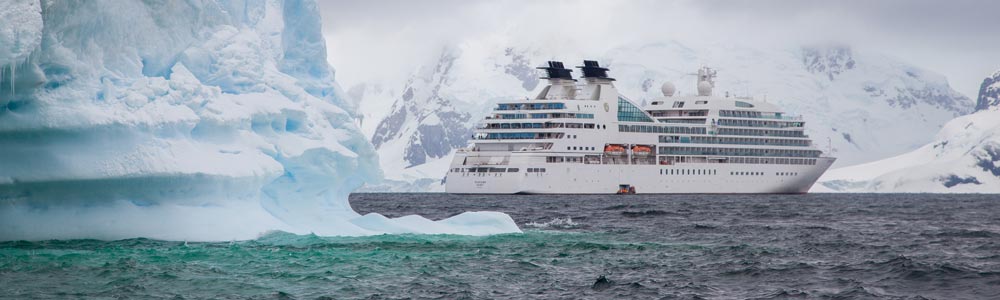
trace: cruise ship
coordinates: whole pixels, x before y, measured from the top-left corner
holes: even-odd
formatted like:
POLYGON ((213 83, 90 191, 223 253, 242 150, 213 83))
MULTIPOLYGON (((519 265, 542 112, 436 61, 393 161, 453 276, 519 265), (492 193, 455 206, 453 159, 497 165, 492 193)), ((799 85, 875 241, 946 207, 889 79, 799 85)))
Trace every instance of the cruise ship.
POLYGON ((805 123, 801 117, 788 115, 774 104, 747 98, 714 95, 716 71, 706 67, 697 71, 697 95, 675 96, 675 88, 669 81, 662 86, 663 95, 642 108, 619 93, 605 68, 595 61, 584 61, 580 83, 561 62, 551 61, 543 68, 548 84, 535 98, 502 102, 478 125, 468 147, 457 151, 446 178, 446 192, 461 194, 617 194, 730 193, 806 193, 835 160, 818 149, 804 132, 805 123))

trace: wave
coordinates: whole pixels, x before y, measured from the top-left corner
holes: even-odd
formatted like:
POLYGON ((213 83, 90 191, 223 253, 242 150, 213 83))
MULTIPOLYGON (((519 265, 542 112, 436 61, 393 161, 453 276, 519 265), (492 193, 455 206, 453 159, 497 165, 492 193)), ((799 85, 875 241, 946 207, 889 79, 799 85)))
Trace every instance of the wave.
POLYGON ((620 213, 626 217, 637 217, 656 216, 667 215, 671 213, 661 210, 645 210, 643 211, 624 211, 620 213))
POLYGON ((526 227, 541 228, 571 229, 576 228, 580 228, 581 224, 573 221, 571 217, 567 217, 565 218, 555 218, 547 222, 537 223, 539 222, 530 222, 525 224, 526 227))

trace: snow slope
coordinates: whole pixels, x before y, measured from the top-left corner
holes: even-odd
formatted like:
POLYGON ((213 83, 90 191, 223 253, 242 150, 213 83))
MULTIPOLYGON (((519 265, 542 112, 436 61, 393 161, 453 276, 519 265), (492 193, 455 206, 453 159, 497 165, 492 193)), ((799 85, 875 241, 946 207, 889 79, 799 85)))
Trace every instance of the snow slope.
POLYGON ((972 193, 1000 193, 1000 104, 996 103, 996 79, 1000 78, 1000 71, 985 80, 979 98, 980 108, 975 113, 957 118, 949 122, 938 132, 933 141, 913 151, 893 157, 865 164, 831 170, 820 179, 820 184, 826 189, 843 192, 949 192, 972 193))
MULTIPOLYGON (((807 123, 807 132, 824 151, 831 147, 838 160, 835 166, 846 166, 873 161, 918 148, 931 140, 930 132, 937 132, 946 121, 970 112, 974 104, 970 99, 954 91, 943 76, 894 59, 888 56, 836 45, 759 48, 728 45, 689 46, 676 41, 653 42, 619 47, 598 55, 582 57, 580 53, 550 53, 535 47, 511 47, 512 41, 485 39, 481 41, 466 41, 453 47, 457 49, 449 58, 451 68, 415 71, 412 78, 436 78, 424 90, 433 90, 433 97, 448 100, 440 105, 415 104, 410 107, 428 116, 439 109, 471 114, 471 122, 463 118, 433 119, 470 128, 489 111, 493 103, 501 99, 533 97, 540 87, 535 67, 553 59, 562 60, 570 66, 578 65, 583 58, 597 59, 609 67, 619 89, 636 102, 643 103, 660 95, 659 86, 665 81, 672 81, 682 94, 694 94, 695 77, 689 74, 703 65, 719 69, 718 93, 753 97, 778 104, 794 115, 803 115, 807 123)), ((450 157, 428 157, 423 165, 412 161, 390 161, 403 155, 412 144, 401 139, 413 139, 410 131, 392 129, 375 133, 377 123, 391 119, 385 107, 398 107, 404 87, 416 80, 405 83, 379 83, 379 93, 358 93, 365 135, 386 145, 378 149, 384 172, 403 190, 423 190, 438 191, 446 170, 450 157)), ((423 121, 412 117, 396 128, 419 128, 423 121)), ((437 60, 430 60, 427 65, 435 65, 437 60)), ((438 146, 452 145, 453 140, 438 146)))
POLYGON ((0 239, 98 238, 107 239, 138 237, 183 240, 215 240, 248 239, 270 230, 327 235, 352 235, 402 232, 484 234, 519 231, 508 215, 484 212, 466 213, 438 223, 415 216, 390 220, 378 215, 360 216, 349 207, 347 195, 366 182, 376 182, 382 178, 374 149, 354 123, 354 108, 334 81, 334 72, 327 62, 318 12, 313 1, 41 1, 15 0, 0 13, 0 69, 4 69, 0 90, 0 239))

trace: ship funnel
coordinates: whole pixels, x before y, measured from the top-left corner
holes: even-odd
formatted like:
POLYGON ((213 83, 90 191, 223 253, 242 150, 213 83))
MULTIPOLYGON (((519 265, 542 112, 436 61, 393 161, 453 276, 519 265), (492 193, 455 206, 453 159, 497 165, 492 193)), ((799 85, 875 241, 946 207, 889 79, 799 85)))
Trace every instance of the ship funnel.
POLYGON ((542 69, 546 71, 546 77, 542 77, 542 79, 547 79, 554 80, 552 79, 574 80, 571 74, 572 70, 565 68, 562 62, 556 61, 548 61, 548 67, 538 67, 538 69, 542 69))
POLYGON ((584 66, 577 66, 582 70, 584 78, 590 79, 591 78, 596 79, 600 79, 612 81, 616 79, 609 78, 607 72, 610 69, 601 67, 597 61, 585 60, 584 62, 584 66))

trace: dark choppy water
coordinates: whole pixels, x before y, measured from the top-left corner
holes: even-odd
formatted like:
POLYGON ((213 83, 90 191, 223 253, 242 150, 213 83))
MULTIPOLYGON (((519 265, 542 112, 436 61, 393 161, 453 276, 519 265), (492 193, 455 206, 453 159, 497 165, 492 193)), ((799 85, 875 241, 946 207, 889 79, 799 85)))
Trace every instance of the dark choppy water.
POLYGON ((356 238, 333 238, 273 234, 254 241, 227 243, 181 243, 138 239, 110 242, 94 241, 0 242, 0 298, 37 298, 306 299, 509 298, 777 299, 792 298, 854 299, 1000 299, 1000 195, 840 195, 540 196, 457 196, 437 194, 364 194, 351 197, 352 204, 360 213, 377 212, 390 216, 417 214, 439 219, 471 209, 509 212, 526 233, 483 237, 443 236, 383 236, 356 238))

